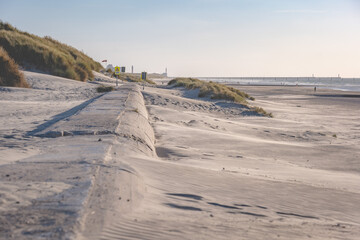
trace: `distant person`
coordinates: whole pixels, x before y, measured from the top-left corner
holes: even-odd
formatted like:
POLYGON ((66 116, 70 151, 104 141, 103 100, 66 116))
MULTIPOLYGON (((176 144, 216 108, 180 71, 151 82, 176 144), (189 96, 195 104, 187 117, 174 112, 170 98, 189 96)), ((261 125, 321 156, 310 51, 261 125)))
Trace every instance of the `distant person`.
POLYGON ((315 93, 317 89, 315 85, 314 90, 315 93))

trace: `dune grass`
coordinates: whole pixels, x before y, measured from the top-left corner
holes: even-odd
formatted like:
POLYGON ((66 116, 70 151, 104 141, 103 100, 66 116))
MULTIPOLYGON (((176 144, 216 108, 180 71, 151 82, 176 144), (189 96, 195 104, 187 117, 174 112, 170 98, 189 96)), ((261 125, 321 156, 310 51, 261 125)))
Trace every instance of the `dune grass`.
MULTIPOLYGON (((131 82, 136 82, 141 83, 145 81, 143 80, 142 80, 139 74, 125 73, 120 73, 120 75, 118 75, 119 79, 124 81, 131 82)), ((156 83, 149 79, 146 79, 145 82, 150 84, 154 84, 156 83)), ((115 76, 115 74, 112 75, 115 76)))
POLYGON ((114 90, 114 87, 110 86, 99 85, 101 86, 97 87, 97 92, 101 93, 105 92, 109 92, 114 90))
POLYGON ((15 62, 7 53, 1 46, 0 48, 0 86, 20 87, 27 88, 29 87, 24 77, 23 73, 19 71, 19 67, 15 62))
POLYGON ((221 84, 212 82, 208 82, 204 81, 194 78, 177 78, 170 81, 167 85, 173 85, 173 84, 177 87, 184 87, 188 89, 200 89, 199 97, 209 97, 212 99, 221 99, 228 100, 239 103, 247 104, 247 99, 252 100, 256 100, 250 96, 246 93, 234 88, 221 84))
POLYGON ((76 80, 84 81, 93 79, 93 75, 92 70, 98 71, 102 68, 101 64, 97 62, 82 52, 72 47, 62 43, 47 36, 45 37, 41 37, 21 31, 17 29, 9 24, 0 21, 0 44, 17 63, 26 69, 42 71, 51 74, 76 80))
POLYGON ((248 107, 252 110, 264 116, 273 117, 271 113, 268 113, 263 109, 259 107, 253 107, 249 105, 248 100, 255 101, 255 99, 246 93, 232 87, 227 86, 219 83, 203 81, 195 78, 175 78, 167 84, 176 87, 184 87, 187 89, 199 89, 198 97, 209 97, 212 99, 219 99, 228 100, 234 102, 239 103, 248 107))

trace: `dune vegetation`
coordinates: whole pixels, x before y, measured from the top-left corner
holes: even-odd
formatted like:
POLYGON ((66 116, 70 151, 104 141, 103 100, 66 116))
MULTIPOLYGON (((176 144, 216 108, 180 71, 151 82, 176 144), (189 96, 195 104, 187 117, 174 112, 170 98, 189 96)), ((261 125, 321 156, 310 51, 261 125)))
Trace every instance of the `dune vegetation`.
POLYGON ((184 87, 188 89, 200 89, 199 93, 199 97, 209 97, 212 99, 222 99, 244 104, 247 104, 247 99, 252 100, 256 100, 250 96, 246 93, 234 88, 221 84, 213 82, 208 82, 204 81, 194 78, 175 78, 168 83, 168 85, 173 85, 176 87, 184 87))
POLYGON ((102 68, 101 64, 97 62, 82 52, 68 45, 62 43, 47 36, 41 37, 25 32, 19 30, 9 24, 0 21, 0 46, 4 48, 12 59, 25 69, 42 71, 54 75, 81 81, 91 80, 94 76, 93 75, 92 70, 98 71, 102 68))
MULTIPOLYGON (((135 82, 139 83, 144 82, 144 80, 141 79, 140 74, 132 73, 120 73, 120 75, 118 75, 118 78, 123 81, 131 82, 135 82)), ((145 82, 149 83, 150 84, 154 84, 156 83, 149 79, 146 79, 145 82)), ((111 77, 116 77, 115 73, 112 73, 111 77)))
POLYGON ((25 88, 29 87, 24 77, 23 73, 19 71, 19 67, 15 62, 7 53, 1 46, 0 49, 0 86, 22 87, 26 87, 25 88))
POLYGON ((156 83, 149 79, 143 80, 142 81, 141 77, 134 74, 128 73, 121 73, 119 76, 120 79, 125 81, 132 82, 144 82, 144 81, 150 84, 154 84, 156 83))
POLYGON ((272 114, 267 112, 263 109, 259 107, 254 107, 250 106, 247 100, 255 101, 255 98, 251 97, 246 93, 232 87, 227 86, 223 84, 212 82, 208 82, 204 81, 194 78, 176 78, 170 81, 169 81, 168 85, 175 87, 184 87, 187 89, 199 89, 198 97, 209 97, 212 99, 221 99, 239 103, 248 107, 252 110, 260 114, 265 116, 272 117, 272 114))
POLYGON ((110 86, 99 85, 101 86, 97 87, 97 92, 101 93, 105 92, 109 92, 114 90, 114 87, 110 86))

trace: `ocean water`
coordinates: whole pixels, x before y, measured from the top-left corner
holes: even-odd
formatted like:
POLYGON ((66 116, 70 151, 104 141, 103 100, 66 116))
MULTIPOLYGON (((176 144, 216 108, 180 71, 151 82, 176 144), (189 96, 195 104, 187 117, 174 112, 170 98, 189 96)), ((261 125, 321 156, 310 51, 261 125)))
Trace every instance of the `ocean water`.
POLYGON ((280 77, 276 78, 264 77, 255 77, 251 78, 247 77, 233 77, 229 78, 213 77, 200 77, 201 80, 217 82, 224 83, 231 83, 245 85, 292 85, 307 86, 332 89, 346 91, 355 91, 360 92, 360 78, 343 78, 335 77, 331 78, 301 77, 280 77))

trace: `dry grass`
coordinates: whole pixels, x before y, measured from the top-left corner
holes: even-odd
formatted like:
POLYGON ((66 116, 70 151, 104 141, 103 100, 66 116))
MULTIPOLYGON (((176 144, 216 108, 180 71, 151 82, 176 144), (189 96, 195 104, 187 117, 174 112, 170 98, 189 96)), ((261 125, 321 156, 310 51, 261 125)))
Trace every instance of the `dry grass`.
POLYGON ((273 118, 273 114, 271 113, 266 112, 263 108, 259 107, 251 107, 249 108, 256 112, 264 116, 266 116, 272 118, 273 118))
POLYGON ((192 78, 177 78, 170 81, 167 85, 174 85, 177 87, 184 87, 188 89, 195 89, 200 88, 199 97, 209 97, 212 99, 222 99, 244 104, 247 104, 247 99, 252 100, 255 100, 246 93, 239 90, 222 84, 211 82, 202 81, 198 79, 192 78))
MULTIPOLYGON (((129 82, 137 82, 139 83, 144 82, 144 80, 141 79, 140 75, 136 74, 126 73, 120 73, 122 74, 118 75, 120 80, 126 81, 129 82)), ((154 84, 156 83, 149 79, 146 79, 145 82, 149 83, 150 84, 154 84)), ((115 76, 115 74, 112 75, 115 76)))
POLYGON ((247 106, 252 110, 264 116, 273 117, 271 113, 267 113, 264 109, 257 107, 253 107, 249 106, 248 100, 254 101, 255 99, 246 93, 232 87, 229 87, 225 85, 217 83, 204 81, 194 78, 177 78, 172 80, 167 84, 176 87, 184 87, 187 89, 200 89, 198 97, 209 97, 212 99, 220 99, 232 101, 247 106))
POLYGON ((102 85, 98 87, 97 88, 97 92, 101 93, 105 92, 109 92, 114 90, 114 87, 110 86, 106 86, 102 85))
POLYGON ((94 60, 78 50, 72 47, 57 41, 49 37, 41 37, 21 31, 6 23, 0 22, 0 44, 17 63, 26 69, 36 69, 51 74, 76 80, 84 81, 93 79, 93 75, 92 70, 98 71, 103 68, 100 63, 94 61, 94 60))
POLYGON ((1 47, 0 48, 0 86, 22 87, 27 88, 29 87, 24 77, 23 73, 19 71, 19 67, 18 66, 12 58, 10 58, 6 51, 1 47))

